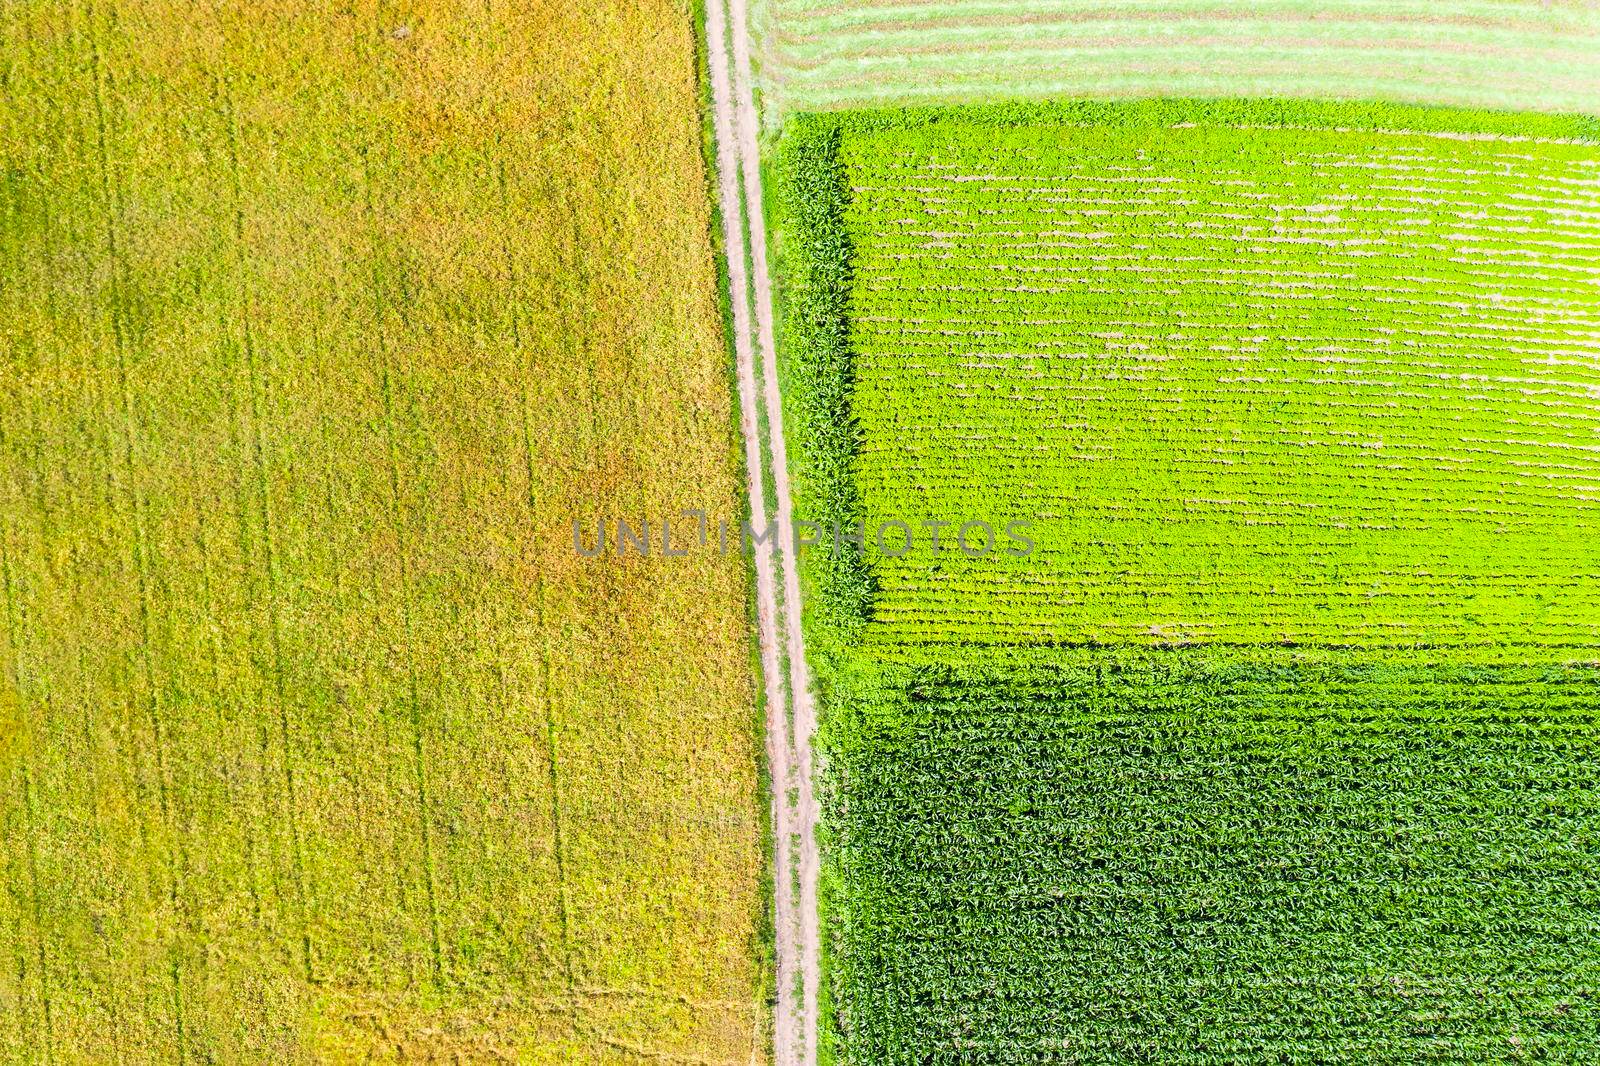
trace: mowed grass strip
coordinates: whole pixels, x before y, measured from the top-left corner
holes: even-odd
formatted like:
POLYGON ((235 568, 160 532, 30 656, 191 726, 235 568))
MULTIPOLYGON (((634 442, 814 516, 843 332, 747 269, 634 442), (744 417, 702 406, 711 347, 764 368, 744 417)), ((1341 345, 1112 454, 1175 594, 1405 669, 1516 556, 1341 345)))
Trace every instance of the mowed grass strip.
POLYGON ((1600 676, 1592 663, 1438 662, 1423 658, 1192 649, 1029 653, 991 659, 890 653, 842 678, 830 718, 830 942, 841 1062, 1332 1062, 1501 1061, 1529 1057, 1581 1062, 1597 1054, 1600 895, 1591 873, 1600 854, 1600 676))
POLYGON ((1593 111, 1600 87, 1600 15, 1582 0, 1398 0, 1244 0, 774 0, 757 5, 764 101, 774 125, 786 114, 829 109, 1080 96, 1276 96, 1381 99, 1477 107, 1593 111))
POLYGON ((867 617, 866 639, 893 643, 1269 642, 1375 645, 1496 643, 1592 645, 1600 638, 1600 416, 1600 146, 1594 121, 1428 109, 1271 103, 1075 105, 821 116, 796 122, 789 149, 796 291, 791 329, 809 425, 807 463, 812 517, 865 524, 869 540, 856 572, 823 583, 841 613, 867 617), (1011 555, 999 533, 1012 521, 1028 522, 1032 552, 1011 555), (918 533, 908 552, 901 532, 875 533, 898 521, 918 533), (936 552, 923 521, 948 522, 936 552))
POLYGON ((0 14, 0 659, 0 1059, 8 1062, 601 1061, 659 1055, 745 1062, 760 1051, 760 805, 743 572, 735 558, 582 562, 571 553, 570 520, 739 507, 687 9, 669 2, 593 11, 569 5, 259 4, 199 9, 155 0, 8 4, 0 14))

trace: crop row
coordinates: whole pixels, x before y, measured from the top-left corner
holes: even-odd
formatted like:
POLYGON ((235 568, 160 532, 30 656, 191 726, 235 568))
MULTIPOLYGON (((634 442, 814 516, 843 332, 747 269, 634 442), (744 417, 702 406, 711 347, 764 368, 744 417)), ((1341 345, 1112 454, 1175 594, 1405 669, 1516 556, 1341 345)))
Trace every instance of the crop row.
POLYGON ((1600 855, 1600 673, 1591 660, 1600 629, 1600 291, 1600 126, 1581 120, 1265 102, 1072 105, 805 117, 785 142, 787 351, 799 449, 797 514, 831 524, 976 520, 1023 532, 1030 550, 974 556, 954 545, 803 558, 815 597, 810 638, 824 699, 827 964, 840 1062, 1393 1061, 1593 1057, 1600 897, 1589 874, 1600 855))
POLYGON ((1276 94, 1324 98, 1378 97, 1491 107, 1573 109, 1589 106, 1600 89, 1593 57, 1600 45, 1600 14, 1582 3, 1538 3, 1533 0, 1406 0, 1377 4, 1363 0, 766 0, 758 6, 763 97, 772 112, 1025 97, 1276 94))

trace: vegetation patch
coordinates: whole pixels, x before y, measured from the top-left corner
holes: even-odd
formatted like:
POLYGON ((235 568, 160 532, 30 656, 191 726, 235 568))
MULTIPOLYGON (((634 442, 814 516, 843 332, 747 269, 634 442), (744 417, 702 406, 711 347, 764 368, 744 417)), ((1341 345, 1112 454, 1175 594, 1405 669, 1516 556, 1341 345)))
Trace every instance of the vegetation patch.
POLYGON ((1188 651, 1049 653, 995 663, 903 661, 863 674, 837 704, 829 751, 840 786, 828 806, 836 870, 834 973, 849 1062, 1125 1062, 1506 1060, 1521 1055, 1576 1059, 1594 1053, 1600 959, 1593 946, 1600 896, 1591 873, 1600 854, 1600 674, 1593 665, 1434 664, 1395 658, 1188 651))
POLYGON ((826 525, 864 523, 866 547, 820 565, 835 613, 869 623, 868 640, 949 643, 1268 641, 1335 644, 1591 643, 1600 638, 1600 589, 1584 578, 1600 569, 1600 349, 1600 149, 1594 121, 1437 110, 1260 102, 1026 107, 814 117, 801 121, 788 147, 796 289, 791 315, 810 515, 826 525), (947 522, 942 546, 877 536, 892 523, 947 522), (998 533, 1022 521, 1032 550, 1001 551, 998 533))
POLYGON ((1600 11, 1576 0, 1225 0, 755 0, 762 98, 775 124, 787 113, 843 108, 985 101, 1019 98, 1273 95, 1316 98, 1386 99, 1464 106, 1551 110, 1590 110, 1600 98, 1600 11))
POLYGON ((1600 679, 1592 651, 1600 641, 1600 421, 1592 412, 1600 387, 1600 129, 1593 120, 1377 105, 1162 101, 815 114, 791 120, 784 140, 786 319, 799 517, 852 533, 805 556, 824 715, 827 956, 834 1054, 848 1062, 1397 1061, 1593 1055, 1600 895, 1588 874, 1600 854, 1600 679), (1000 532, 1023 521, 1028 552, 961 542, 970 521, 1000 532), (923 530, 904 552, 874 536, 890 521, 923 530))
POLYGON ((161 0, 64 1, 0 6, 0 1063, 146 1063, 751 1061, 767 1043, 761 1003, 762 815, 745 572, 737 555, 583 560, 572 551, 570 524, 699 509, 735 521, 741 506, 700 144, 691 11, 666 0, 620 5, 267 1, 198 7, 161 0))

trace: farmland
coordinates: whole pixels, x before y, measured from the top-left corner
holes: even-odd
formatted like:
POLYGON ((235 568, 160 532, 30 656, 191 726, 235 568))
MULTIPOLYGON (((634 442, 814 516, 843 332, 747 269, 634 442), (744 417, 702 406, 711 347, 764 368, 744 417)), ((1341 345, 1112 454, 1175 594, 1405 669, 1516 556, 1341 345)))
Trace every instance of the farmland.
POLYGON ((582 5, 191 5, 125 1, 7 4, 0 13, 0 777, 0 1062, 639 1061, 640 1057, 745 1062, 762 1057, 761 806, 744 570, 735 556, 589 563, 572 555, 570 519, 739 507, 689 12, 665 1, 589 10, 582 5))
POLYGON ((1594 1055, 1600 763, 1592 738, 1600 710, 1600 496, 1600 274, 1600 126, 1595 119, 1416 107, 1261 100, 1014 105, 796 116, 780 144, 789 400, 798 441, 796 513, 825 527, 865 524, 866 545, 806 558, 812 644, 823 697, 825 892, 831 1054, 841 1062, 1388 1061, 1594 1055), (1029 552, 964 552, 955 537, 965 522, 1028 522, 1029 552), (904 552, 873 544, 872 530, 946 522, 942 549, 921 536, 904 552))
POLYGON ((839 971, 852 1062, 1498 1061, 1523 1056, 1580 1062, 1594 1053, 1600 890, 1593 878, 1600 828, 1600 673, 1593 667, 1426 663, 1408 658, 1284 652, 1235 655, 1195 650, 1033 654, 1017 661, 899 662, 861 679, 831 751, 850 788, 833 821, 849 948, 839 971))
POLYGON ((852 248, 849 296, 834 310, 849 321, 851 383, 853 505, 869 529, 927 518, 984 522, 996 532, 1025 517, 1036 548, 1023 558, 983 549, 984 533, 974 529, 971 555, 918 541, 905 553, 874 558, 873 639, 926 642, 1271 641, 1378 644, 1499 640, 1590 645, 1600 639, 1600 531, 1600 153, 1584 136, 1600 123, 1550 120, 1503 130, 1431 110, 1251 105, 1045 109, 1058 121, 1032 122, 1023 108, 993 122, 945 120, 846 131, 835 157, 850 201, 812 240, 852 248))
POLYGON ((1274 96, 1372 99, 1548 111, 1587 110, 1600 95, 1600 10, 1584 0, 1120 0, 762 0, 755 19, 764 109, 774 127, 788 113, 877 106, 1071 97, 1207 97, 1274 96))

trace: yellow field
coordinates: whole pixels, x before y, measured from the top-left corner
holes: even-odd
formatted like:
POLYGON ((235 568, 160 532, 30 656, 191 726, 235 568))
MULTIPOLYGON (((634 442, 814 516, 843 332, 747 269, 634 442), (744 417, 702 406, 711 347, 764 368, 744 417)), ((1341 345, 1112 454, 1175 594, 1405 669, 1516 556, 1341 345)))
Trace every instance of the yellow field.
POLYGON ((735 558, 581 560, 571 551, 570 520, 695 508, 737 514, 736 468, 697 118, 692 13, 670 0, 621 5, 354 2, 350 4, 25 1, 0 7, 0 887, 0 1062, 609 1061, 747 1062, 762 1055, 759 747, 741 566, 735 558))

